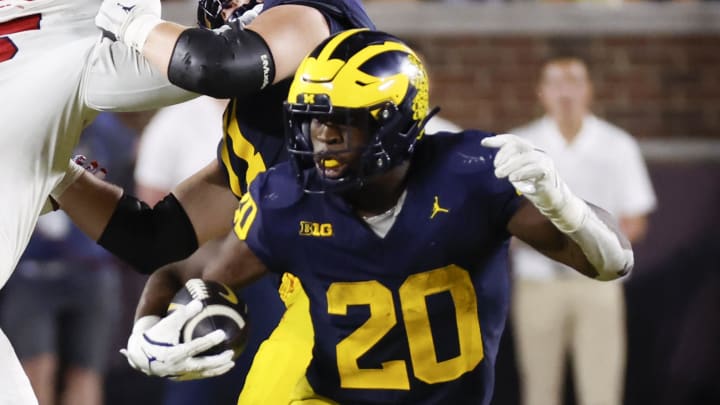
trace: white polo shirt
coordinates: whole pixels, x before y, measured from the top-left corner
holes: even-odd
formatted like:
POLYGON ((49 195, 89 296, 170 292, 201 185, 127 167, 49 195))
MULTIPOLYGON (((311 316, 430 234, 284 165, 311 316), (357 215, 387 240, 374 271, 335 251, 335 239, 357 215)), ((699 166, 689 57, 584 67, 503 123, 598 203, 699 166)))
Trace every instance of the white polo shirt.
POLYGON ((461 132, 463 128, 461 128, 454 123, 437 115, 435 115, 426 123, 425 130, 427 134, 434 134, 440 132, 461 132))
POLYGON ((170 190, 176 185, 205 166, 216 158, 217 146, 223 135, 222 120, 225 102, 202 95, 194 100, 161 109, 148 124, 142 134, 134 174, 136 182, 148 187, 164 190, 170 190))
MULTIPOLYGON (((639 216, 650 212, 656 207, 656 197, 643 159, 637 143, 633 137, 621 129, 592 115, 585 117, 581 131, 569 145, 561 134, 555 122, 547 116, 510 132, 527 139, 544 151, 552 158, 561 177, 577 196, 606 210, 617 218, 639 216)), ((522 278, 543 280, 576 273, 568 267, 547 258, 525 244, 513 239, 512 262, 515 275, 522 278)))

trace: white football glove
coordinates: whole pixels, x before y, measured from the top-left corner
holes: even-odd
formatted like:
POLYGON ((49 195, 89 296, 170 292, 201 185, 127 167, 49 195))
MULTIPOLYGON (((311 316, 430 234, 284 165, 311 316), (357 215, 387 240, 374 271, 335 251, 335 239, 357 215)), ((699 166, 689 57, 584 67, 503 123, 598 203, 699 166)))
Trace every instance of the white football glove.
POLYGON ((203 307, 199 300, 193 300, 185 306, 178 307, 174 312, 162 319, 157 316, 146 316, 139 319, 135 322, 132 333, 128 340, 127 348, 119 350, 125 356, 132 367, 148 375, 166 377, 179 381, 205 378, 220 375, 230 370, 234 365, 232 349, 219 354, 198 357, 194 356, 222 342, 225 338, 225 331, 217 330, 204 336, 185 343, 179 343, 181 330, 186 321, 200 312, 203 307))
POLYGON ((583 200, 573 194, 559 176, 552 159, 529 142, 511 134, 504 134, 482 139, 482 146, 499 149, 494 160, 495 174, 499 179, 507 177, 517 191, 521 193, 562 232, 566 234, 577 243, 597 273, 594 277, 599 280, 612 280, 624 275, 632 269, 634 262, 633 253, 630 247, 623 246, 617 234, 608 227, 590 208, 583 200))
POLYGON ((141 52, 149 34, 155 26, 162 22, 161 18, 161 7, 160 0, 104 0, 95 18, 95 24, 102 30, 113 35, 116 39, 141 52))
POLYGON ((494 160, 495 174, 498 178, 507 178, 518 192, 522 194, 544 214, 552 220, 560 230, 567 233, 576 230, 582 223, 589 209, 587 205, 573 194, 559 176, 552 159, 544 152, 534 147, 530 142, 512 134, 504 134, 486 138, 481 142, 484 147, 499 148, 494 160))

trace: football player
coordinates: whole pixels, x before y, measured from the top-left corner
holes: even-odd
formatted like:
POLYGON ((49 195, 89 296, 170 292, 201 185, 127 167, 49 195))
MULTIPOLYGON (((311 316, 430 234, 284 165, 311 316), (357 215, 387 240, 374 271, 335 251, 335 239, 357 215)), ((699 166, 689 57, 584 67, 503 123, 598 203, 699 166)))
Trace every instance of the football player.
MULTIPOLYGON (((205 241, 224 235, 231 229, 233 214, 248 185, 258 173, 287 158, 282 123, 282 102, 286 99, 293 73, 305 55, 330 34, 357 27, 373 26, 358 0, 304 1, 298 0, 264 1, 259 15, 249 23, 243 16, 260 10, 256 2, 246 2, 239 7, 233 2, 216 0, 200 1, 199 16, 212 27, 217 27, 225 17, 229 23, 214 29, 184 27, 159 20, 152 0, 120 2, 105 1, 96 20, 102 28, 130 44, 165 71, 174 84, 196 92, 232 99, 224 115, 224 136, 218 150, 218 159, 181 184, 152 210, 136 199, 107 184, 99 184, 88 176, 82 176, 57 200, 83 230, 105 247, 143 271, 151 272, 163 265, 186 257, 205 241)), ((147 374, 186 379, 211 376, 225 372, 233 365, 228 353, 199 363, 188 356, 186 348, 161 339, 142 339, 143 333, 152 337, 159 316, 138 318, 128 349, 139 347, 148 355, 141 359, 130 357, 131 364, 147 374)), ((313 344, 309 323, 308 317, 307 300, 288 274, 280 293, 289 310, 280 326, 260 350, 276 356, 281 349, 263 350, 276 343, 282 346, 288 335, 305 337, 306 346, 313 344), (289 332, 281 326, 294 325, 289 332)), ((278 277, 269 274, 244 293, 251 313, 265 309, 264 303, 278 295, 278 277)), ((147 289, 153 289, 156 295, 143 297, 143 303, 155 304, 149 313, 162 316, 167 306, 158 296, 169 298, 183 285, 168 286, 161 284, 164 295, 159 295, 154 274, 148 282, 147 289)), ((284 357, 293 360, 298 365, 285 367, 302 373, 309 360, 309 351, 286 346, 284 357), (307 356, 290 355, 307 351, 307 356)), ((259 333, 261 323, 276 325, 283 312, 265 312, 251 333, 259 333)), ((270 381, 276 373, 269 366, 265 380, 270 381)), ((263 393, 289 396, 280 389, 263 393)), ((263 361, 264 356, 256 356, 255 363, 263 361)))
MULTIPOLYGON (((268 272, 292 272, 308 295, 313 335, 312 359, 303 376, 294 382, 290 403, 405 403, 490 403, 494 380, 494 364, 508 309, 509 294, 507 256, 508 241, 512 234, 546 255, 598 280, 612 280, 629 273, 634 263, 630 245, 608 213, 576 197, 559 176, 549 156, 513 134, 496 135, 474 130, 423 137, 428 114, 428 83, 426 71, 414 52, 398 39, 382 32, 352 29, 329 38, 305 58, 295 76, 285 105, 289 160, 259 174, 241 200, 232 234, 225 240, 220 255, 202 271, 202 277, 236 287, 245 286, 268 272)), ((166 283, 181 283, 189 274, 165 272, 166 283)), ((145 353, 129 346, 129 356, 143 362, 145 353)), ((260 379, 246 383, 272 390, 260 379)), ((278 361, 276 372, 282 374, 284 361, 278 361)), ((177 330, 165 329, 167 335, 177 334, 177 330)))
MULTIPOLYGON (((48 195, 60 193, 72 178, 83 171, 79 169, 64 178, 72 150, 76 145, 82 129, 101 111, 146 110, 190 99, 196 95, 171 85, 163 75, 127 46, 104 39, 93 21, 100 5, 97 0, 1 0, 0 5, 0 93, 3 97, 0 112, 0 159, 6 167, 0 173, 0 193, 3 207, 0 219, 0 286, 4 285, 15 267, 28 242, 48 195)), ((0 403, 36 404, 32 390, 5 335, 0 331, 0 374, 0 403)))

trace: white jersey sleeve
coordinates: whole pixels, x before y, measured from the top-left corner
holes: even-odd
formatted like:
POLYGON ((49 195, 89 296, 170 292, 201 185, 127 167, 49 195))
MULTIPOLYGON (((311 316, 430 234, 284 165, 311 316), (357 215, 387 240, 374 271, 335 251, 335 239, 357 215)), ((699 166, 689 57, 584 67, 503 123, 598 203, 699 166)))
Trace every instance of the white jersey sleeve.
MULTIPOLYGON (((0 111, 0 160, 5 170, 0 170, 0 195, 9 197, 0 199, 0 207, 4 214, 0 216, 0 287, 5 283, 26 246, 47 196, 63 177, 70 157, 82 130, 97 114, 97 109, 118 111, 147 109, 193 98, 193 94, 175 88, 158 72, 151 69, 149 64, 124 45, 105 40, 93 22, 101 0, 0 0, 0 94, 4 103, 0 111)), ((0 404, 7 398, 0 389, 0 404)))
POLYGON ((103 38, 95 48, 88 61, 86 72, 81 89, 85 104, 90 108, 101 111, 136 111, 153 109, 189 100, 198 95, 172 85, 164 75, 156 69, 138 53, 124 44, 103 38))

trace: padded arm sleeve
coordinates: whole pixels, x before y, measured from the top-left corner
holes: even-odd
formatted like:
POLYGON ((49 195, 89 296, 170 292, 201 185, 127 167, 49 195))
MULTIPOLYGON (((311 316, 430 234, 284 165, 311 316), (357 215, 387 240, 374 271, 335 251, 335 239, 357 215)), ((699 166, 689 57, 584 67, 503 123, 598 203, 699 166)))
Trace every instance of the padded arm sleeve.
POLYGON ((152 208, 143 202, 127 194, 123 194, 111 218, 102 234, 98 240, 98 244, 102 246, 137 269, 140 273, 149 274, 163 265, 183 259, 191 255, 198 247, 198 241, 191 221, 175 196, 170 194, 152 208))
MULTIPOLYGON (((634 266, 634 255, 630 244, 624 245, 615 232, 608 227, 589 206, 585 205, 586 211, 580 226, 572 232, 565 232, 569 237, 579 245, 588 260, 595 267, 597 274, 594 279, 604 281, 613 280, 628 274, 634 266)), ((586 204, 578 199, 579 203, 586 204)))
POLYGON ((228 98, 254 94, 273 82, 275 73, 274 61, 271 53, 263 38, 253 31, 244 29, 240 23, 234 23, 215 30, 196 28, 188 29, 182 32, 175 45, 168 69, 168 78, 174 84, 187 90, 219 98, 228 98))

